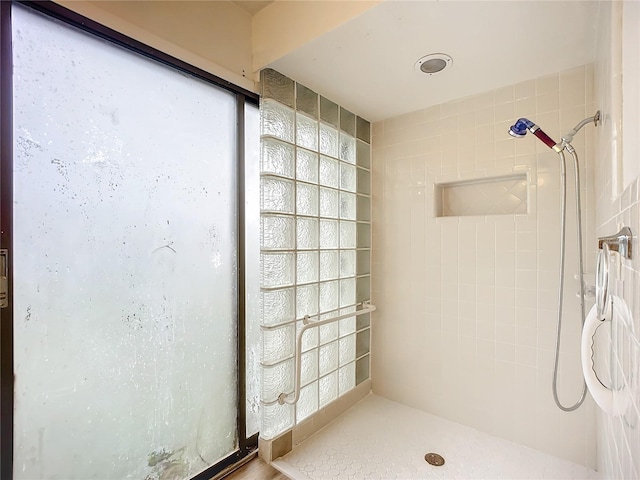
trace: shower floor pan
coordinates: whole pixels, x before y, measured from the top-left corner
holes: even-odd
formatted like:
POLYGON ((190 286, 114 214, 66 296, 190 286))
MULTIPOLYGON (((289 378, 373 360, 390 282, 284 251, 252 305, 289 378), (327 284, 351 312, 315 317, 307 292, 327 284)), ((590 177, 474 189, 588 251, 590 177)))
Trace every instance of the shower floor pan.
POLYGON ((584 467, 511 442, 371 394, 325 428, 304 442, 287 455, 273 462, 273 466, 294 480, 353 480, 468 479, 599 479, 597 472, 584 467), (443 456, 445 461, 443 466, 433 466, 425 461, 425 454, 434 452, 443 456))

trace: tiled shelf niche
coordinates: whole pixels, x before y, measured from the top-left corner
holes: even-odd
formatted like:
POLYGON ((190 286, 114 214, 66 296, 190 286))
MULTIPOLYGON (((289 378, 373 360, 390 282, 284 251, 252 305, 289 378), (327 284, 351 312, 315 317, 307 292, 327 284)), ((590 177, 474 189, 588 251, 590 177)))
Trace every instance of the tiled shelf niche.
POLYGON ((435 184, 435 205, 437 217, 477 216, 490 215, 521 214, 528 214, 528 183, 526 173, 509 175, 435 184))

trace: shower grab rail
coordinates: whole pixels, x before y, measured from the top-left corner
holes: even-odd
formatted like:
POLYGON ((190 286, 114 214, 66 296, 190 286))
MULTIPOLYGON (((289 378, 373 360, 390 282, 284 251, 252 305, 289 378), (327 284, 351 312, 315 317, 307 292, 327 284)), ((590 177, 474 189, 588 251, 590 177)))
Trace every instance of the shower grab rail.
POLYGON ((367 301, 365 301, 360 304, 362 308, 353 312, 334 317, 316 321, 312 321, 311 318, 319 316, 321 314, 311 315, 305 315, 303 319, 303 325, 297 335, 294 358, 295 364, 295 369, 294 390, 292 394, 280 393, 278 396, 278 403, 281 405, 285 404, 293 405, 299 400, 301 384, 301 365, 302 343, 303 334, 308 330, 312 328, 318 327, 341 320, 369 313, 374 311, 378 308, 367 301))

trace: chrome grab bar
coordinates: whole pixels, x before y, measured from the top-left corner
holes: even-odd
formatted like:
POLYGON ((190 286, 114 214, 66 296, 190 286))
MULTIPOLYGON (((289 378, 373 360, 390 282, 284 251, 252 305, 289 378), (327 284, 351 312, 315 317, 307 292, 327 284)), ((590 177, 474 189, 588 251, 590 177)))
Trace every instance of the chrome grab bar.
POLYGON ((294 390, 292 394, 280 393, 278 396, 278 402, 280 405, 287 404, 292 405, 298 402, 300 396, 301 370, 302 339, 305 332, 312 328, 318 327, 344 319, 361 315, 372 312, 376 310, 376 306, 372 305, 367 301, 360 303, 362 309, 335 317, 317 321, 312 321, 310 318, 320 316, 316 315, 311 316, 307 315, 303 318, 303 325, 297 335, 294 358, 295 364, 295 369, 294 390))

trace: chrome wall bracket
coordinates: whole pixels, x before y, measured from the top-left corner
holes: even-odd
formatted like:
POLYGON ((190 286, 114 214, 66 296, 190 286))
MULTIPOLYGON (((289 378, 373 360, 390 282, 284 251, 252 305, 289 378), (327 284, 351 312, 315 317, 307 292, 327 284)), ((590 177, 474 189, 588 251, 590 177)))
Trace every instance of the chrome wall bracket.
POLYGON ((613 235, 599 238, 598 241, 598 249, 603 249, 603 245, 606 244, 609 250, 617 252, 624 258, 628 259, 632 259, 632 243, 633 235, 629 227, 623 227, 619 232, 613 235))

